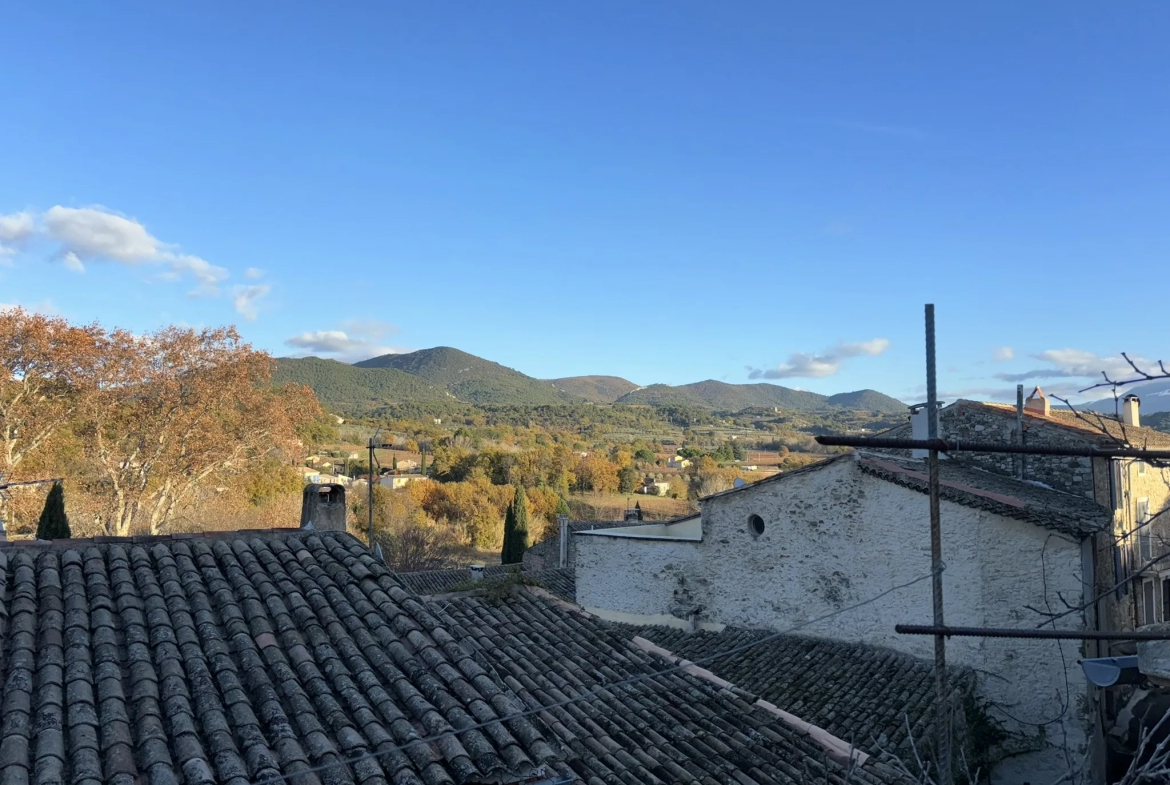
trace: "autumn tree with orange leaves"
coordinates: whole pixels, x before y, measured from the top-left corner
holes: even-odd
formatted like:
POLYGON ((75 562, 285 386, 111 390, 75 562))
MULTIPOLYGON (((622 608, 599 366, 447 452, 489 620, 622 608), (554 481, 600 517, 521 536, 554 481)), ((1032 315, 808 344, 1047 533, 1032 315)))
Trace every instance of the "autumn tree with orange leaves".
POLYGON ((291 457, 303 451, 297 431, 321 415, 316 399, 306 387, 272 388, 269 383, 274 360, 243 342, 233 328, 195 330, 170 327, 145 335, 69 325, 65 320, 14 310, 0 312, 0 433, 4 470, 18 475, 20 464, 38 451, 48 451, 55 441, 73 440, 85 468, 74 484, 91 497, 94 529, 112 535, 166 532, 177 511, 193 503, 199 492, 230 484, 239 476, 276 456, 291 457))

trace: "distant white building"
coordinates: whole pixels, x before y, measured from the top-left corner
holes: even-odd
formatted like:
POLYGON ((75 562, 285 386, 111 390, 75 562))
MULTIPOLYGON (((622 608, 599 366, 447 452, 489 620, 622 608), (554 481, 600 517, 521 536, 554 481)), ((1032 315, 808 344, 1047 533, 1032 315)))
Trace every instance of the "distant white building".
POLYGON ((680 456, 677 455, 670 458, 667 464, 669 468, 681 470, 693 465, 691 461, 680 456))
POLYGON ((650 495, 662 497, 668 494, 670 487, 670 482, 657 481, 656 482, 648 483, 641 487, 638 492, 644 495, 650 495))
POLYGON ((426 479, 422 474, 394 474, 392 475, 385 475, 380 478, 379 482, 382 486, 393 490, 405 487, 413 482, 426 479))

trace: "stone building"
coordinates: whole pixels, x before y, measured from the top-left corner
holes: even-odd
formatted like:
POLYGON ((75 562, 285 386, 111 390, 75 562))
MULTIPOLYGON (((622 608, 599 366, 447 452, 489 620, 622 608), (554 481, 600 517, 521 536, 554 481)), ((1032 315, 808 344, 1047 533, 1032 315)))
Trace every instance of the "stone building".
MULTIPOLYGON (((932 638, 895 634, 897 623, 930 623, 932 616, 927 483, 923 461, 878 454, 849 454, 705 498, 699 527, 658 527, 639 538, 638 527, 576 534, 577 602, 591 612, 616 621, 718 631, 726 626, 783 631, 797 628, 800 634, 887 647, 925 659, 933 654, 932 638)), ((1088 498, 944 460, 942 470, 943 578, 947 623, 962 626, 1033 627, 1045 621, 1041 613, 1087 602, 1093 586, 1093 535, 1109 526, 1109 512, 1088 498)), ((1095 702, 1076 661, 1082 656, 1077 642, 955 637, 948 644, 949 661, 978 670, 977 691, 995 717, 1028 752, 1005 758, 992 772, 995 783, 1047 782, 1066 765, 1066 747, 1078 762, 1103 759, 1095 702)), ((1083 629, 1091 621, 1076 611, 1053 622, 1058 629, 1083 629)))
MULTIPOLYGON (((1170 620, 1170 514, 1161 514, 1170 508, 1170 470, 1127 458, 1073 457, 999 454, 955 453, 950 460, 1093 499, 1111 513, 1111 526, 1098 537, 1094 569, 1100 594, 1105 594, 1094 610, 1099 615, 1101 629, 1124 630, 1145 624, 1170 620)), ((1139 398, 1129 395, 1122 401, 1120 417, 1054 407, 1038 387, 1027 400, 1022 415, 1011 405, 961 400, 939 411, 940 435, 957 440, 1074 448, 1130 446, 1140 449, 1170 449, 1170 435, 1141 425, 1139 398)), ((914 429, 910 423, 882 434, 891 437, 910 437, 914 429)), ((1096 656, 1109 656, 1114 652, 1100 645, 1096 656)))

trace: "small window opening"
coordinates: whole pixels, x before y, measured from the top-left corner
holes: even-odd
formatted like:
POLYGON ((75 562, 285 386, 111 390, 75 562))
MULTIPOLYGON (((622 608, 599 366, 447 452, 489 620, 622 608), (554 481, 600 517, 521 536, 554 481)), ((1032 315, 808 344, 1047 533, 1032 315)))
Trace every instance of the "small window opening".
POLYGON ((763 534, 765 530, 765 524, 762 518, 759 515, 753 514, 748 518, 749 529, 754 536, 759 536, 763 534))

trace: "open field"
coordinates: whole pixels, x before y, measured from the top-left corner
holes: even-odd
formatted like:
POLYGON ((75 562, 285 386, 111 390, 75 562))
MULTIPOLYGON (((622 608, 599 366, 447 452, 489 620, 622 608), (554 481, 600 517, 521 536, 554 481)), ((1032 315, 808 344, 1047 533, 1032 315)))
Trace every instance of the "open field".
POLYGON ((578 520, 621 520, 626 509, 633 508, 635 504, 640 504, 645 519, 662 520, 683 516, 694 510, 695 506, 690 502, 684 500, 635 494, 623 494, 590 492, 571 494, 568 499, 572 517, 578 520))

